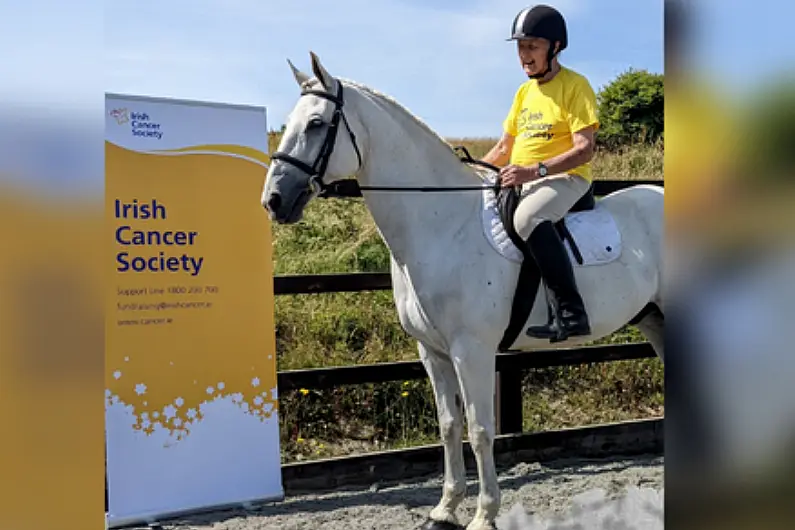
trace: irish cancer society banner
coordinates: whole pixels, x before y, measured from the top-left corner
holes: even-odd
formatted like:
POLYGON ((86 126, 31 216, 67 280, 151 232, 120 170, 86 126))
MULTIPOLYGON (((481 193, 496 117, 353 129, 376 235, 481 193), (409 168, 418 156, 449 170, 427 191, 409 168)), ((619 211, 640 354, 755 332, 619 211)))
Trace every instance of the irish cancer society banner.
POLYGON ((110 527, 148 521, 176 514, 253 501, 282 498, 278 423, 270 224, 259 202, 268 160, 265 109, 108 95, 106 102, 106 200, 109 284, 106 324, 106 422, 109 505, 108 522, 110 527))

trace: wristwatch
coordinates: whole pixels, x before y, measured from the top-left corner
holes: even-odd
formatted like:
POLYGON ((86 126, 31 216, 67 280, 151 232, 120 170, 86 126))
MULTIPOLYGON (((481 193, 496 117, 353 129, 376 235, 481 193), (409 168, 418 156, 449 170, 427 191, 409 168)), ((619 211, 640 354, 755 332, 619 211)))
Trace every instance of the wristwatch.
POLYGON ((538 164, 538 173, 541 178, 546 177, 548 173, 548 167, 540 161, 538 164))

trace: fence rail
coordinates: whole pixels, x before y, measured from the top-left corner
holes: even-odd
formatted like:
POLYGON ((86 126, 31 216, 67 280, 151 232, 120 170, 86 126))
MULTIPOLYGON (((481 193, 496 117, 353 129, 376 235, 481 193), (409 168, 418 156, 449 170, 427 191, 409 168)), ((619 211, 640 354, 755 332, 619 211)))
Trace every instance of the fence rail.
MULTIPOLYGON (((528 352, 497 353, 495 369, 497 373, 496 404, 497 430, 498 434, 517 434, 523 431, 522 388, 522 378, 525 370, 553 367, 654 358, 656 354, 648 342, 583 347, 568 349, 553 349, 528 352)), ((421 379, 428 377, 420 361, 404 361, 351 366, 282 371, 277 373, 279 392, 300 389, 326 389, 344 385, 368 384, 421 379)), ((279 295, 293 295, 390 290, 392 286, 390 273, 359 272, 304 275, 274 276, 274 294, 279 295)), ((625 181, 596 180, 594 184, 594 195, 601 196, 638 184, 650 184, 664 186, 664 182, 659 180, 625 181)))
MULTIPOLYGON (((521 461, 547 461, 565 458, 598 458, 662 453, 664 449, 664 418, 652 417, 647 419, 529 433, 496 435, 493 448, 495 462, 498 467, 509 466, 521 461)), ((282 479, 285 491, 289 495, 354 486, 370 486, 374 484, 409 480, 443 473, 443 446, 439 443, 432 445, 367 453, 334 458, 289 463, 282 466, 282 479)), ((477 472, 474 458, 469 441, 463 441, 463 450, 466 469, 471 472, 477 472)))
MULTIPOLYGON (((421 361, 403 361, 372 364, 282 371, 278 373, 278 387, 281 392, 302 389, 317 390, 366 383, 380 383, 424 379, 427 375, 421 361)), ((511 372, 532 369, 651 358, 655 357, 655 353, 647 342, 616 344, 556 350, 540 350, 532 352, 500 353, 496 355, 496 372, 511 372)))

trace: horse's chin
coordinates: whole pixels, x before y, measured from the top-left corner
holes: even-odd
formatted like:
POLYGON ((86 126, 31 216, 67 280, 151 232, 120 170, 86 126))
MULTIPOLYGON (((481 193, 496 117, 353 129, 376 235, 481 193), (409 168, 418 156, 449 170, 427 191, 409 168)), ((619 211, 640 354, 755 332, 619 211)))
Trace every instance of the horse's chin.
POLYGON ((295 213, 292 213, 285 218, 279 221, 280 224, 285 225, 293 225, 299 223, 303 218, 303 211, 299 211, 295 213))
POLYGON ((282 218, 277 220, 280 224, 289 225, 295 224, 299 222, 303 219, 305 208, 311 197, 311 193, 308 189, 300 192, 294 201, 292 206, 287 215, 282 218))

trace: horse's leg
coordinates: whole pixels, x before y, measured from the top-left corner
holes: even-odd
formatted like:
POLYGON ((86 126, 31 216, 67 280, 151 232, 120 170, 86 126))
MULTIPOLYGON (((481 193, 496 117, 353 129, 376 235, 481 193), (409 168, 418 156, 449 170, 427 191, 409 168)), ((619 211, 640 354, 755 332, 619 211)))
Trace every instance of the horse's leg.
POLYGON ((651 345, 661 361, 665 362, 664 353, 664 316, 662 312, 654 311, 643 318, 636 326, 641 332, 651 345))
POLYGON ((495 352, 471 337, 469 340, 458 339, 451 350, 464 400, 470 444, 476 460, 479 480, 478 506, 474 517, 466 530, 492 530, 496 528, 494 522, 500 506, 501 498, 493 454, 493 446, 495 435, 494 407, 493 402, 495 374, 495 352))
POLYGON ((441 438, 444 448, 444 475, 443 494, 440 502, 430 513, 430 520, 424 528, 428 530, 449 528, 451 526, 437 523, 448 523, 458 526, 458 519, 454 513, 466 495, 466 480, 463 450, 463 413, 459 385, 454 367, 450 358, 447 354, 438 351, 419 341, 419 356, 429 376, 434 393, 441 438))

